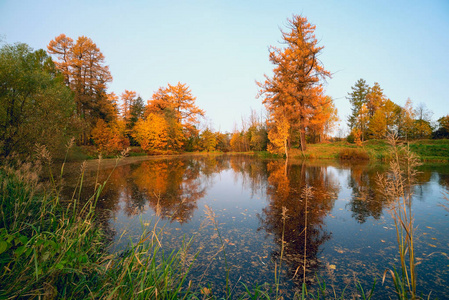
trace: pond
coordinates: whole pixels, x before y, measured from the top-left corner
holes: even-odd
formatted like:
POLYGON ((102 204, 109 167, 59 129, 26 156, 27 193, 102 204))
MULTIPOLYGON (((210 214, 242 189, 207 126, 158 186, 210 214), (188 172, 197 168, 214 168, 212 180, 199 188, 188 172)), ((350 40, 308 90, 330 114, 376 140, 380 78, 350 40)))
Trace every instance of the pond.
MULTIPOLYGON (((188 279, 195 283, 210 284, 212 291, 219 296, 224 290, 226 271, 225 257, 230 268, 229 279, 235 292, 243 290, 245 286, 275 282, 275 269, 280 272, 280 286, 284 297, 289 298, 301 288, 304 280, 313 291, 317 286, 317 278, 326 282, 328 291, 334 290, 338 295, 346 288, 345 295, 357 294, 356 281, 368 290, 376 279, 375 298, 394 297, 394 289, 390 275, 382 285, 382 277, 386 269, 400 268, 395 226, 390 212, 391 204, 378 193, 377 176, 388 170, 388 165, 370 164, 341 164, 329 161, 299 161, 271 160, 242 155, 198 155, 190 156, 132 159, 126 160, 111 173, 111 167, 102 168, 98 175, 99 183, 110 177, 98 205, 106 229, 113 243, 112 251, 122 251, 131 240, 136 241, 146 226, 151 227, 156 221, 163 231, 161 242, 168 251, 181 247, 184 238, 194 237, 190 251, 192 256, 199 251, 188 279), (218 231, 210 223, 210 213, 215 215, 218 231), (311 187, 311 194, 306 196, 304 190, 306 186, 311 187)), ((418 292, 440 298, 449 298, 449 202, 444 199, 449 187, 449 165, 421 165, 419 169, 411 205, 414 218, 418 285, 418 292)), ((86 175, 86 183, 96 182, 97 173, 94 166, 86 175)))

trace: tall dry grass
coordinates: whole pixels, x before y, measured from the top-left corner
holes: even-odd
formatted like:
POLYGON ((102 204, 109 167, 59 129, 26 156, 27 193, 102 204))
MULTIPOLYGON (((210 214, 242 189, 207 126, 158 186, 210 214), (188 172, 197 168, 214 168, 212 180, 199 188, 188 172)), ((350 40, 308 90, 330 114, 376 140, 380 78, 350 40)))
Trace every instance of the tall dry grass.
POLYGON ((397 295, 399 299, 417 299, 417 278, 415 254, 415 230, 413 213, 411 208, 413 195, 413 187, 416 174, 416 168, 419 164, 417 156, 409 149, 408 145, 399 145, 397 136, 393 134, 388 137, 388 141, 391 146, 391 158, 389 172, 383 175, 379 175, 378 180, 380 191, 392 204, 391 213, 395 224, 400 264, 399 272, 394 268, 385 270, 383 278, 383 283, 387 273, 391 274, 397 295))

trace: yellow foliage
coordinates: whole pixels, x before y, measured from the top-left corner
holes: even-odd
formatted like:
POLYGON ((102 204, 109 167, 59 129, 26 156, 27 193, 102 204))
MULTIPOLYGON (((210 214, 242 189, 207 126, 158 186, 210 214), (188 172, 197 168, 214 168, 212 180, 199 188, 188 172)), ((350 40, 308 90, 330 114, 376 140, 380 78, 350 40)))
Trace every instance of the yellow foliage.
POLYGON ((158 114, 149 113, 145 120, 139 120, 134 127, 134 131, 132 135, 141 146, 143 150, 150 154, 155 154, 166 153, 168 146, 169 132, 169 128, 167 122, 164 117, 158 114))
POLYGON ((117 123, 107 124, 103 119, 99 119, 96 125, 91 133, 93 140, 99 152, 108 154, 112 153, 116 153, 121 151, 129 146, 129 141, 124 135, 124 126, 118 122, 117 123))
POLYGON ((271 143, 268 146, 268 151, 272 153, 285 153, 288 158, 288 140, 290 136, 289 132, 290 130, 290 125, 286 117, 282 116, 278 119, 280 120, 275 120, 268 133, 268 137, 271 143))

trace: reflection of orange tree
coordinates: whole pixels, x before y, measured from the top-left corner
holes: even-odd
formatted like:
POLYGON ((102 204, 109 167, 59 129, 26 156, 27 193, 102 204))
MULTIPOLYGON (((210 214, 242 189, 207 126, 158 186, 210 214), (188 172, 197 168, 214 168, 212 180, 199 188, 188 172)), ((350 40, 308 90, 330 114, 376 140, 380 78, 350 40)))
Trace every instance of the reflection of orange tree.
POLYGON ((339 186, 337 182, 330 176, 325 167, 307 166, 303 163, 288 165, 287 169, 283 162, 269 162, 267 166, 269 175, 268 180, 267 194, 270 199, 270 203, 259 217, 261 224, 261 228, 274 235, 275 242, 279 245, 279 249, 272 252, 272 257, 275 261, 281 257, 282 234, 284 229, 284 245, 282 260, 288 264, 288 277, 295 278, 294 283, 301 287, 303 280, 303 267, 304 259, 306 255, 306 277, 305 282, 312 282, 319 267, 318 255, 320 246, 330 238, 330 234, 322 230, 323 220, 332 208, 339 186), (306 205, 302 191, 307 185, 312 187, 313 196, 308 199, 307 212, 307 226, 305 226, 306 210, 306 205), (283 230, 282 212, 284 206, 287 210, 287 219, 283 230), (306 229, 307 236, 303 237, 306 229))
POLYGON ((205 189, 202 185, 199 179, 200 169, 186 161, 170 159, 171 160, 153 161, 148 161, 144 162, 136 169, 132 173, 137 189, 141 192, 146 194, 149 205, 164 218, 170 219, 171 221, 176 220, 181 223, 188 222, 197 208, 196 201, 205 196, 205 189))

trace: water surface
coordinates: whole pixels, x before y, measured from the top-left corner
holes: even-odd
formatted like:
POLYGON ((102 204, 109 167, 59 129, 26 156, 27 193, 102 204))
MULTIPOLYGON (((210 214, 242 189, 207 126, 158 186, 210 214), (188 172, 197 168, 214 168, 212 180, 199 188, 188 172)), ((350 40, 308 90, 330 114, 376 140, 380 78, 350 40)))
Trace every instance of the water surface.
MULTIPOLYGON (((377 280, 376 297, 394 296, 393 285, 389 276, 382 287, 382 277, 386 268, 399 267, 395 226, 390 213, 391 204, 378 193, 377 176, 384 173, 389 166, 368 164, 344 165, 333 162, 317 162, 265 160, 250 156, 225 156, 188 156, 143 160, 122 164, 112 174, 99 203, 107 231, 114 243, 113 251, 122 251, 130 240, 136 241, 143 229, 161 218, 158 224, 164 226, 163 245, 169 251, 181 246, 184 237, 195 237, 191 249, 192 255, 200 251, 189 278, 193 282, 210 283, 213 291, 218 294, 223 291, 226 273, 223 252, 218 234, 210 224, 205 212, 206 205, 213 210, 224 243, 228 263, 231 267, 230 280, 236 291, 244 289, 242 283, 251 286, 257 283, 274 283, 275 265, 283 271, 280 279, 282 291, 287 298, 300 288, 304 280, 312 290, 318 277, 326 281, 328 288, 340 292, 347 286, 346 294, 356 293, 354 278, 367 289, 377 280), (304 187, 312 187, 312 195, 305 198, 304 187)), ((415 220, 416 255, 419 291, 427 295, 430 291, 432 297, 449 298, 449 213, 441 205, 449 205, 443 198, 449 187, 449 165, 425 166, 420 167, 411 205, 415 220)), ((110 167, 100 171, 99 181, 105 180, 110 173, 110 167)), ((88 171, 86 182, 95 182, 96 170, 88 171)))

